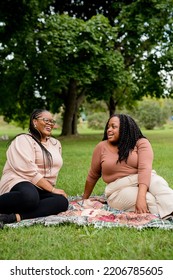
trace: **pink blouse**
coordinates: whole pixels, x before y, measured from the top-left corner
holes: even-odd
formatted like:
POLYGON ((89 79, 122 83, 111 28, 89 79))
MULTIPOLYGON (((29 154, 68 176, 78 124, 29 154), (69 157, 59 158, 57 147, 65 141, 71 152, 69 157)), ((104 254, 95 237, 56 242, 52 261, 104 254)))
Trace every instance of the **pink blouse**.
POLYGON ((46 158, 37 142, 30 136, 26 134, 23 134, 16 137, 11 143, 8 149, 6 154, 7 156, 7 160, 4 167, 2 176, 0 182, 0 194, 6 193, 10 191, 13 186, 20 182, 24 181, 28 181, 36 185, 39 180, 44 177, 47 180, 55 187, 57 177, 60 169, 62 166, 63 162, 61 154, 62 153, 61 149, 61 145, 58 140, 51 137, 44 143, 42 143, 45 147, 52 155, 52 165, 50 169, 46 158), (45 159, 45 170, 44 167, 44 157, 45 159))
POLYGON ((152 168, 153 156, 153 151, 150 143, 146 138, 142 138, 137 141, 134 150, 130 152, 128 157, 127 164, 124 160, 120 163, 116 163, 118 158, 118 152, 113 152, 109 149, 109 145, 106 140, 101 142, 95 147, 92 158, 91 165, 87 178, 87 182, 88 181, 92 183, 95 184, 100 177, 102 177, 103 181, 108 184, 120 178, 133 174, 138 174, 138 180, 139 184, 144 184, 149 186, 150 182, 152 168))

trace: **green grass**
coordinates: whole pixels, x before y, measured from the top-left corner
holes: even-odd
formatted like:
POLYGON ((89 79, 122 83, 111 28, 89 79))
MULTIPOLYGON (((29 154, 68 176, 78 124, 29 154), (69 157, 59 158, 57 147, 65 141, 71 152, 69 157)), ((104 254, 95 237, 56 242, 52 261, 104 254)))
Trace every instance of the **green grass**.
MULTIPOLYGON (((113 260, 173 260, 173 231, 157 229, 150 229, 140 230, 125 228, 110 228, 96 229, 91 226, 78 226, 70 224, 46 227, 39 225, 26 228, 6 228, 0 231, 0 260, 51 260, 113 260)), ((59 137, 62 144, 64 165, 60 172, 57 184, 59 188, 63 188, 70 196, 73 195, 82 194, 93 150, 96 144, 101 140, 102 136, 100 132, 95 133, 90 130, 85 131, 86 133, 80 129, 81 134, 77 137, 59 137)), ((172 146, 173 130, 169 129, 164 130, 144 131, 144 133, 149 139, 153 147, 155 157, 153 167, 156 171, 168 181, 171 187, 173 187, 172 165, 173 164, 172 155, 172 146)), ((0 140, 0 173, 2 173, 2 169, 5 162, 5 155, 7 142, 0 140)), ((94 194, 103 194, 105 184, 100 179, 94 190, 94 194)), ((11 137, 20 132, 19 129, 11 128, 10 131, 6 130, 6 134, 11 137)), ((0 136, 5 134, 3 129, 0 129, 0 136)))

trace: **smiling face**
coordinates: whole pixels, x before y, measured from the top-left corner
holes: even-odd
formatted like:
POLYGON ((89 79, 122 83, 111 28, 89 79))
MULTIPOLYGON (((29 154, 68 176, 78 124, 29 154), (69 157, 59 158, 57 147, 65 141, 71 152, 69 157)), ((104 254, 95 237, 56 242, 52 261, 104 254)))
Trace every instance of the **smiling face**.
POLYGON ((55 124, 55 121, 54 121, 51 113, 47 111, 43 111, 37 118, 33 120, 33 123, 35 128, 41 135, 41 141, 43 141, 43 142, 47 140, 47 136, 48 138, 51 134, 51 132, 55 124))
POLYGON ((114 145, 118 142, 119 138, 119 137, 120 121, 118 117, 114 116, 116 117, 112 117, 109 121, 107 131, 107 135, 108 141, 110 144, 114 144, 114 145))

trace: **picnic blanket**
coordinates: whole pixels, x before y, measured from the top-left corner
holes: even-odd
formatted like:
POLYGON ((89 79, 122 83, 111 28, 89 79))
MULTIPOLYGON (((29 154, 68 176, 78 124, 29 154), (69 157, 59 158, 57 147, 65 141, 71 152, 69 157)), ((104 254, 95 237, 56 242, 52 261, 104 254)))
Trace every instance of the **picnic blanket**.
POLYGON ((23 220, 21 222, 10 224, 5 225, 5 227, 11 227, 15 228, 20 227, 26 227, 38 224, 41 224, 45 226, 49 226, 56 225, 72 223, 81 226, 88 225, 92 225, 96 228, 101 228, 105 227, 109 228, 118 227, 124 227, 140 229, 149 228, 157 228, 169 230, 173 229, 173 221, 164 220, 159 217, 159 215, 150 214, 150 213, 141 214, 137 214, 133 212, 128 212, 122 211, 115 209, 109 207, 104 196, 93 196, 88 199, 83 200, 79 197, 71 197, 69 200, 69 207, 67 211, 58 214, 45 217, 37 218, 33 219, 23 220))

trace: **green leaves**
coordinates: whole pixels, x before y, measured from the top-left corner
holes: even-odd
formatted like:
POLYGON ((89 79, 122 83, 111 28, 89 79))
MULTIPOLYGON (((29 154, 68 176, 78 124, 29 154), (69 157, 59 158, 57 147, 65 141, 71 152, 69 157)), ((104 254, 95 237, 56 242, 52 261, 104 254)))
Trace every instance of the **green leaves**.
MULTIPOLYGON (((172 72, 172 48, 173 32, 172 26, 173 22, 172 11, 173 5, 172 0, 143 0, 131 1, 127 0, 121 1, 86 1, 79 3, 68 1, 37 0, 25 1, 21 0, 7 1, 1 0, 0 19, 2 23, 0 27, 0 33, 2 44, 0 49, 1 59, 0 69, 1 81, 0 87, 1 93, 1 112, 9 115, 9 119, 17 114, 17 106, 27 114, 32 110, 32 106, 43 105, 56 111, 63 105, 65 107, 72 94, 70 88, 72 79, 76 86, 76 111, 79 105, 79 98, 83 94, 91 100, 92 98, 105 100, 108 105, 110 97, 118 105, 129 104, 145 95, 160 97, 164 93, 168 77, 172 72), (12 55, 12 60, 7 59, 12 55)), ((169 87, 169 95, 171 90, 169 87)))
MULTIPOLYGON (((60 15, 56 14, 45 18, 45 22, 37 35, 38 47, 40 51, 39 57, 45 57, 47 60, 52 59, 53 64, 57 66, 57 77, 60 82, 62 77, 66 72, 67 82, 71 76, 81 84, 81 85, 90 84, 96 79, 102 65, 111 64, 117 60, 120 63, 119 57, 121 57, 120 52, 112 58, 112 54, 114 54, 114 47, 117 34, 116 32, 116 28, 110 25, 108 19, 100 15, 92 17, 89 21, 85 22, 80 19, 75 19, 65 15, 60 15)), ((123 63, 123 58, 121 58, 121 63, 123 63)))

